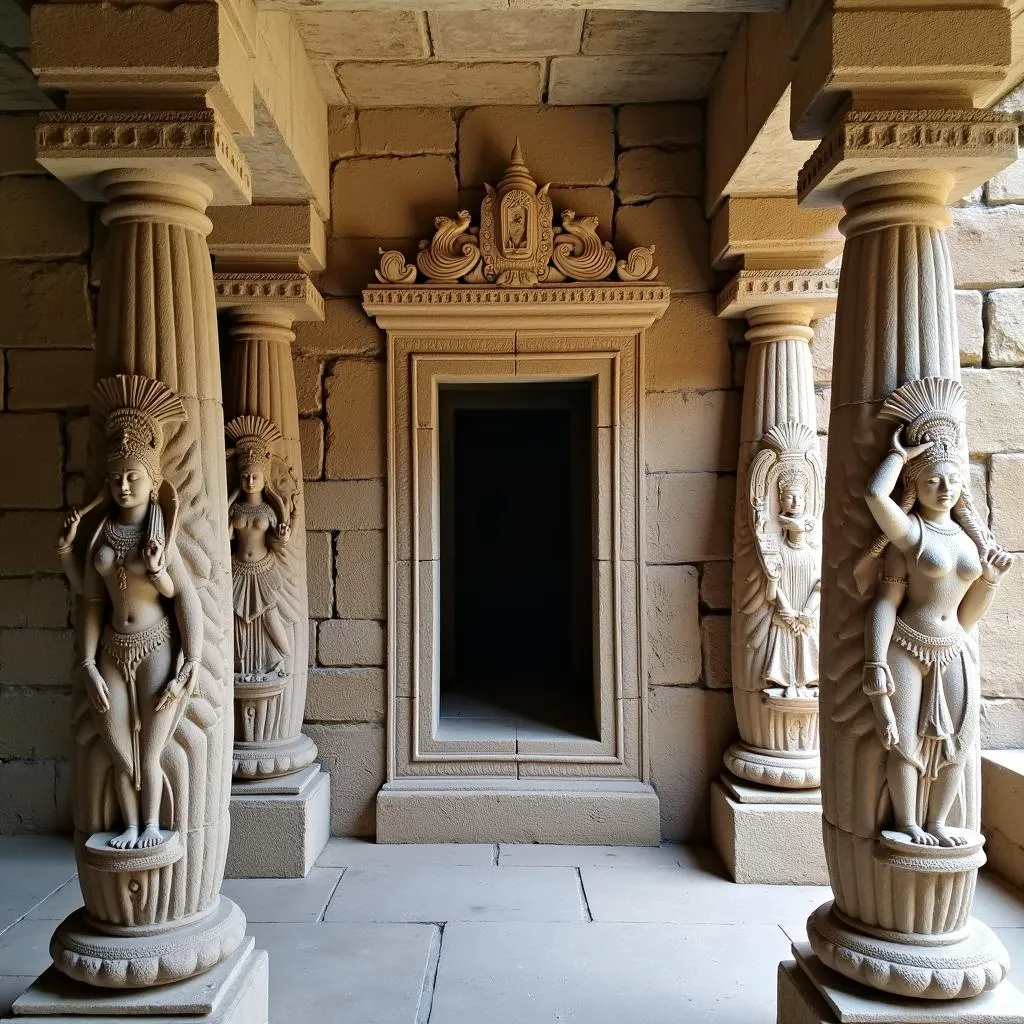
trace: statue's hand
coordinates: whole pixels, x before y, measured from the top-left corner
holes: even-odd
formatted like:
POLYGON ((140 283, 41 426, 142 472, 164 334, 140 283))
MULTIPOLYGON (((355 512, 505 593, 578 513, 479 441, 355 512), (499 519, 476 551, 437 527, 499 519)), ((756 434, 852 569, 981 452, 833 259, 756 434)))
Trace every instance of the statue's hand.
POLYGON ((982 574, 984 579, 990 583, 997 583, 1002 576, 1013 564, 1014 556, 998 546, 994 546, 987 551, 982 561, 982 574))
POLYGON ((198 676, 199 662, 192 660, 186 660, 183 664, 177 675, 166 684, 156 704, 156 711, 161 711, 173 704, 183 692, 193 686, 198 676))
POLYGON ((285 522, 281 522, 277 526, 276 530, 278 539, 283 543, 287 543, 290 539, 291 535, 291 527, 289 523, 285 522))
POLYGON ((67 514, 63 520, 62 529, 58 539, 58 548, 66 549, 71 547, 76 537, 78 528, 82 518, 81 512, 76 508, 72 508, 67 514))
POLYGON ((142 553, 147 572, 151 575, 158 575, 165 567, 165 547, 163 542, 155 537, 145 543, 142 553))
POLYGON ((887 751, 899 744, 899 735, 891 700, 887 695, 875 698, 872 702, 874 707, 878 732, 883 746, 887 751))
POLYGON ((903 428, 898 426, 893 435, 892 444, 892 448, 901 455, 905 464, 909 462, 932 447, 934 443, 933 441, 928 441, 922 444, 905 448, 900 440, 900 436, 903 428))
POLYGON ((109 709, 109 691, 107 685, 102 677, 93 661, 86 661, 82 666, 85 679, 85 687, 87 695, 94 710, 99 714, 105 714, 109 709))

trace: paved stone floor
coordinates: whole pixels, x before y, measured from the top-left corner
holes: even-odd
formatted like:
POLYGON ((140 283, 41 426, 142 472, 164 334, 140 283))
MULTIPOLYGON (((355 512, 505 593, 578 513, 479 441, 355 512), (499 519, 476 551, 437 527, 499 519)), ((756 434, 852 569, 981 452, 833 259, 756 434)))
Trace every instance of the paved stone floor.
MULTIPOLYGON (((734 886, 710 850, 667 845, 657 849, 502 845, 379 846, 355 840, 333 839, 308 878, 301 880, 242 880, 225 882, 224 891, 244 908, 258 944, 271 954, 271 1024, 705 1024, 772 1024, 775 1019, 775 968, 789 953, 789 935, 802 936, 805 915, 830 895, 824 887, 734 886)), ((0 1019, 7 1014, 10 1002, 48 965, 47 944, 55 923, 80 903, 69 842, 52 838, 0 837, 0 1019)), ((1024 988, 1024 898, 991 876, 980 880, 975 912, 998 931, 1019 966, 1010 977, 1024 988)))

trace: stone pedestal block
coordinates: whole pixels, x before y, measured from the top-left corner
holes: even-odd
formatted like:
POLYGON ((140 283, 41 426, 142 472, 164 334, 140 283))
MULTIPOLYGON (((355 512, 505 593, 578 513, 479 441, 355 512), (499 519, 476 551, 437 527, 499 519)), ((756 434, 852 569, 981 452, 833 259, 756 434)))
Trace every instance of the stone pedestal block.
POLYGON ((823 885, 829 882, 822 838, 820 790, 771 790, 745 784, 723 774, 722 780, 711 784, 711 828, 714 845, 733 880, 739 883, 823 885))
POLYGON ((246 939, 233 955, 204 974, 176 983, 140 990, 101 989, 72 980, 53 967, 48 968, 13 1004, 13 1017, 3 1019, 5 1024, 30 1024, 44 1019, 55 1024, 83 1024, 84 1020, 115 1021, 125 1024, 269 1024, 268 953, 255 949, 255 939, 246 939))
POLYGON ((823 965, 806 943, 797 943, 792 946, 796 961, 783 961, 778 968, 777 1024, 918 1024, 1020 1024, 1024 1019, 1024 995, 1007 981, 971 999, 946 1001, 920 1000, 888 995, 856 984, 823 965))
POLYGON ((315 763, 296 773, 282 778, 233 783, 231 799, 231 832, 225 876, 232 878, 295 878, 306 877, 330 836, 330 787, 328 774, 321 771, 319 763, 315 763))
POLYGON ((377 843, 451 843, 540 842, 558 844, 656 846, 660 843, 660 815, 658 798, 651 786, 632 780, 532 780, 528 781, 475 779, 461 780, 434 780, 424 779, 387 783, 377 796, 377 843))

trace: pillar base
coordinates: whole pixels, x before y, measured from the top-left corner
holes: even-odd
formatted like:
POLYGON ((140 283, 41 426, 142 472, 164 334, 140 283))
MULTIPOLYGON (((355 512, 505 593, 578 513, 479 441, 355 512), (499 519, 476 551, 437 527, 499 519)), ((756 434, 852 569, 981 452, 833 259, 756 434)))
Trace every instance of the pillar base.
POLYGON ((796 961, 782 961, 778 969, 777 1024, 921 1024, 1020 1024, 1024 1019, 1024 995, 1006 980, 993 990, 969 1000, 940 1001, 900 998, 860 986, 826 967, 805 943, 795 943, 792 948, 796 961))
POLYGON ((57 1024, 83 1024, 83 1020, 116 1021, 120 1024, 152 1024, 175 1021, 190 1024, 269 1024, 268 953, 255 949, 255 940, 250 936, 230 958, 200 976, 176 983, 145 989, 100 989, 70 979, 51 966, 14 1002, 11 1018, 4 1018, 4 1024, 37 1024, 42 1018, 57 1024))
POLYGON ((711 788, 711 828, 713 843, 733 880, 738 883, 828 885, 828 875, 822 839, 820 790, 775 791, 749 785, 723 775, 722 780, 713 782, 711 788))
POLYGON ((741 779, 761 785, 787 789, 816 789, 820 787, 820 759, 817 751, 807 754, 764 750, 751 748, 739 741, 729 747, 724 756, 725 767, 733 774, 741 779))
POLYGON ((236 740, 233 750, 233 777, 235 781, 275 778, 295 772, 311 764, 316 759, 317 751, 315 743, 306 735, 300 733, 296 737, 284 741, 246 742, 236 740))
POLYGON ((937 936, 907 936, 907 942, 869 935, 856 930, 839 916, 831 901, 813 912, 807 923, 810 946, 823 964, 850 979, 884 992, 921 1000, 964 1001, 994 989, 1004 981, 1009 971, 1009 955, 991 928, 971 917, 964 929, 945 937, 954 941, 939 944, 937 936))
POLYGON ((330 787, 328 774, 322 771, 317 762, 294 774, 272 779, 233 783, 230 803, 231 829, 225 875, 229 878, 305 878, 330 837, 330 787))

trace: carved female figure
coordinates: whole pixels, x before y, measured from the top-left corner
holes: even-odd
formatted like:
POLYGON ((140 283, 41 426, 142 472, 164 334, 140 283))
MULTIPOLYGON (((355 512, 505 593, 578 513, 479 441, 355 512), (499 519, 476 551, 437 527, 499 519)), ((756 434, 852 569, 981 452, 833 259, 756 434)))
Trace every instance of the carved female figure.
POLYGON ((94 409, 103 420, 107 451, 106 478, 101 494, 84 509, 74 509, 66 516, 57 546, 62 566, 74 589, 84 597, 79 622, 79 640, 85 691, 94 711, 96 726, 112 758, 114 789, 124 831, 108 842, 118 849, 153 847, 163 842, 160 824, 164 780, 160 756, 175 728, 197 678, 203 640, 201 605, 176 548, 177 493, 163 477, 161 460, 167 426, 187 416, 180 400, 163 382, 139 376, 118 375, 98 382, 93 393, 94 409), (74 544, 83 515, 106 500, 110 504, 88 542, 82 562, 76 558, 74 544))
POLYGON ((229 535, 233 543, 232 554, 233 600, 235 623, 235 671, 240 681, 251 683, 274 677, 282 680, 288 673, 286 662, 292 646, 281 607, 283 600, 283 576, 280 562, 291 537, 291 523, 297 513, 294 501, 285 499, 272 484, 270 479, 274 450, 281 440, 280 430, 272 422, 257 416, 242 416, 231 421, 224 429, 233 446, 238 476, 238 487, 229 498, 229 535))
POLYGON ((898 424, 891 448, 870 482, 865 497, 872 514, 883 532, 856 569, 859 584, 866 589, 882 560, 881 580, 867 619, 863 687, 873 706, 878 733, 887 752, 886 779, 896 828, 918 845, 965 846, 970 838, 946 826, 948 817, 963 786, 966 761, 972 756, 979 721, 980 679, 975 643, 969 635, 988 609, 1001 576, 1012 565, 1013 557, 996 545, 974 508, 965 478, 966 466, 963 451, 964 391, 957 381, 928 377, 902 386, 885 401, 879 415, 898 424), (894 501, 892 491, 902 481, 902 500, 894 501))

